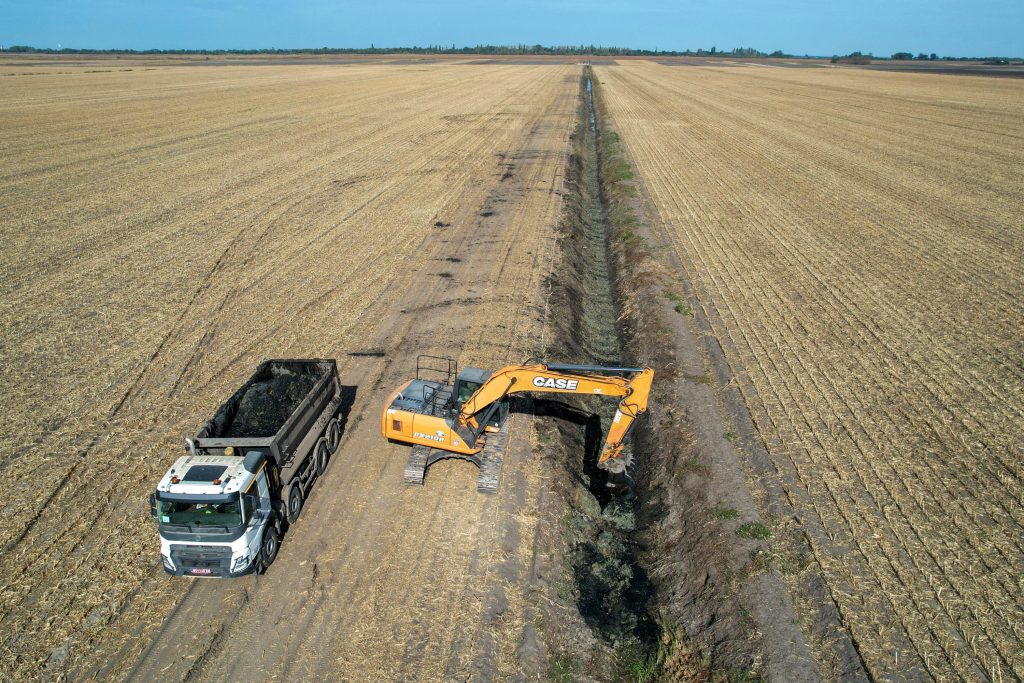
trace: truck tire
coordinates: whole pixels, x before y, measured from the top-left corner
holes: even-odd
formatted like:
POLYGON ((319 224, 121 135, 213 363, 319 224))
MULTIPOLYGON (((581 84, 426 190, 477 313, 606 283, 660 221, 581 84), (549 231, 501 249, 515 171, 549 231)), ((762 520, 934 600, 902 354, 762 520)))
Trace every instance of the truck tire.
POLYGON ((285 514, 288 524, 295 524, 301 513, 303 502, 303 496, 300 482, 296 480, 291 485, 285 502, 286 506, 286 510, 285 514))
POLYGON ((339 446, 341 433, 340 423, 337 418, 333 418, 329 423, 326 430, 325 435, 329 455, 333 456, 339 446))
POLYGON ((275 526, 269 526, 265 531, 261 542, 260 551, 261 555, 260 560, 260 573, 264 573, 274 561, 278 553, 279 545, 279 537, 275 526))
POLYGON ((316 443, 314 447, 314 452, 316 473, 318 477, 322 477, 329 465, 331 454, 328 441, 322 437, 316 443))

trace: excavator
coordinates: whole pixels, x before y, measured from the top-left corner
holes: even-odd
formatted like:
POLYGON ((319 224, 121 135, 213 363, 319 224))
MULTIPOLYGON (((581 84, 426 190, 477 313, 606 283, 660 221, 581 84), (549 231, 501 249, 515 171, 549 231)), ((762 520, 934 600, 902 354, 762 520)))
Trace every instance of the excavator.
POLYGON ((478 368, 465 368, 460 373, 455 359, 437 356, 422 355, 417 358, 416 378, 405 383, 388 397, 382 417, 382 434, 391 442, 412 445, 404 475, 406 485, 422 485, 428 466, 442 459, 459 458, 473 462, 479 469, 477 490, 487 493, 497 492, 508 433, 510 395, 525 392, 593 395, 621 398, 598 461, 598 467, 614 474, 625 473, 627 461, 622 442, 638 416, 646 411, 654 372, 648 368, 560 364, 533 359, 492 372, 478 368))

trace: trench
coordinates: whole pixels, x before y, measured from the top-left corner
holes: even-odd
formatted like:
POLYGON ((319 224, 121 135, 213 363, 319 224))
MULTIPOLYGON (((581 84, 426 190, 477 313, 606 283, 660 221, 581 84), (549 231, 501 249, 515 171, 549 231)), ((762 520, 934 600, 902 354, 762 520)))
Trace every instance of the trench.
MULTIPOLYGON (((595 466, 614 410, 610 401, 587 396, 569 401, 536 401, 535 413, 554 417, 560 443, 564 444, 564 468, 571 484, 566 496, 570 511, 566 525, 566 566, 572 576, 576 606, 584 622, 602 642, 616 652, 652 649, 658 640, 658 627, 649 614, 654 588, 638 561, 639 547, 635 539, 638 500, 629 473, 613 478, 595 466)), ((611 365, 631 365, 620 321, 621 308, 616 289, 615 257, 612 250, 613 231, 601 182, 600 127, 594 104, 590 68, 585 67, 580 83, 580 104, 567 173, 568 213, 561 245, 567 271, 551 283, 556 294, 555 316, 564 318, 547 353, 552 358, 564 358, 567 354, 582 362, 611 365)), ((629 437, 626 444, 627 453, 634 438, 629 437)))
POLYGON ((585 350, 591 361, 600 364, 620 364, 623 360, 623 344, 618 322, 618 307, 615 295, 613 260, 609 242, 611 230, 600 184, 596 118, 595 114, 591 80, 584 75, 586 97, 583 107, 589 126, 577 125, 577 133, 582 139, 577 141, 579 160, 577 185, 581 203, 581 236, 576 269, 585 293, 581 301, 583 327, 580 334, 585 350))

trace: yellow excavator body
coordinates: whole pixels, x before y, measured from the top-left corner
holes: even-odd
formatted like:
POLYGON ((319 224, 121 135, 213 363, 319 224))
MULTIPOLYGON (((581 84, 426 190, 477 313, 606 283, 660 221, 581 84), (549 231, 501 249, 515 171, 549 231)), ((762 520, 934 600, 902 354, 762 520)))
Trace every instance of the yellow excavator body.
POLYGON ((444 417, 391 407, 400 399, 404 398, 404 393, 415 383, 413 379, 391 395, 387 401, 389 408, 384 411, 382 422, 382 431, 384 436, 391 441, 416 445, 428 446, 466 455, 477 454, 484 445, 468 444, 457 433, 444 417))
POLYGON ((421 456, 427 464, 446 457, 461 457, 472 461, 482 468, 489 435, 500 436, 508 414, 509 396, 525 392, 600 396, 620 399, 597 464, 610 472, 625 472, 626 460, 623 451, 623 440, 638 417, 646 411, 654 374, 651 368, 569 365, 533 360, 503 368, 494 373, 476 368, 468 368, 459 373, 454 359, 420 356, 417 360, 417 378, 405 383, 388 397, 382 416, 382 434, 388 440, 430 450, 431 457, 421 456), (428 376, 434 372, 439 373, 433 380, 428 376), (432 367, 430 363, 441 363, 440 367, 432 367))

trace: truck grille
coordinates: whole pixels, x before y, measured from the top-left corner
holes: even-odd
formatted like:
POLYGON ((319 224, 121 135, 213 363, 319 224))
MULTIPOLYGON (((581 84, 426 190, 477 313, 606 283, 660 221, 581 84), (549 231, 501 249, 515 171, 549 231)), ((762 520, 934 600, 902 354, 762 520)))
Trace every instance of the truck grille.
POLYGON ((179 574, 201 576, 225 576, 229 574, 231 558, 231 548, 222 546, 213 546, 173 544, 170 547, 171 560, 175 567, 175 573, 179 574))

